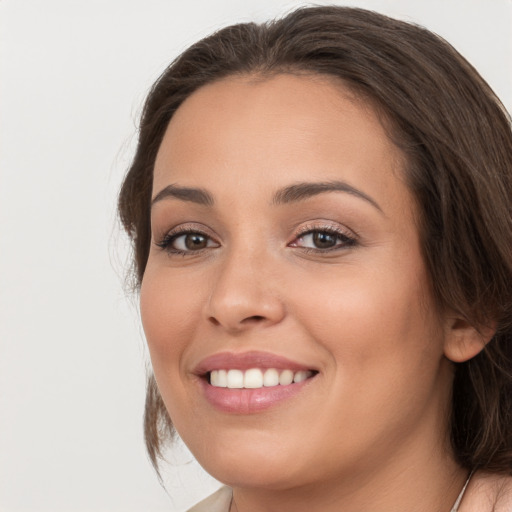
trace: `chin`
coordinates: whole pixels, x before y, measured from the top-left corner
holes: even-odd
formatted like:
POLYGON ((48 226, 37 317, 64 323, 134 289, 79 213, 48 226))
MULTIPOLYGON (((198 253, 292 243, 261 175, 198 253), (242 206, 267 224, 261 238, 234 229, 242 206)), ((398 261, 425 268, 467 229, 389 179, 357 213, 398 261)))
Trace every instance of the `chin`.
MULTIPOLYGON (((243 442, 233 442, 233 436, 225 436, 222 440, 211 437, 209 445, 205 446, 198 450, 196 446, 188 446, 198 461, 206 471, 218 480, 231 487, 258 488, 281 490, 297 485, 305 476, 306 467, 310 469, 310 464, 303 464, 300 460, 307 460, 308 455, 297 449, 292 450, 285 446, 282 439, 275 439, 270 442, 256 442, 254 436, 246 435, 243 442)), ((294 447, 299 446, 304 443, 295 443, 294 447)))
POLYGON ((285 490, 300 484, 299 476, 299 472, 288 464, 282 464, 269 462, 267 458, 263 456, 258 461, 248 462, 238 459, 232 462, 214 463, 205 467, 206 471, 218 480, 231 487, 254 488, 272 490, 285 490))

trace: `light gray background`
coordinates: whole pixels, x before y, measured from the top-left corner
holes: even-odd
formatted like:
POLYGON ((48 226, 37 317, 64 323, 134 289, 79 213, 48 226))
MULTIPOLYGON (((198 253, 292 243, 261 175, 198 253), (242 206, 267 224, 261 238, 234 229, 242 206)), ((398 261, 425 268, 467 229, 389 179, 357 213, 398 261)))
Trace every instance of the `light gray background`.
MULTIPOLYGON (((115 195, 134 148, 136 125, 145 92, 169 61, 188 45, 217 28, 236 21, 265 20, 303 3, 277 0, 187 0, 0 0, 0 437, 0 511, 34 511, 182 511, 218 485, 201 471, 181 449, 165 477, 170 497, 158 484, 143 449, 141 422, 146 354, 135 299, 126 298, 122 289, 122 274, 126 259, 126 244, 115 223, 115 195)), ((512 2, 508 0, 364 0, 350 2, 424 25, 445 37, 478 68, 510 110, 512 105, 512 2)))

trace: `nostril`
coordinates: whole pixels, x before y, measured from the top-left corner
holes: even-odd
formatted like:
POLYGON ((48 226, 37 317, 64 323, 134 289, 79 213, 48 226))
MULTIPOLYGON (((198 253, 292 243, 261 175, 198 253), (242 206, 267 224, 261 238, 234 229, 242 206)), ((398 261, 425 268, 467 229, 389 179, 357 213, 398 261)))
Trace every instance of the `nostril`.
MULTIPOLYGON (((259 323, 265 320, 265 317, 260 315, 254 315, 249 317, 242 319, 241 324, 259 323)), ((212 316, 213 317, 209 317, 209 321, 214 325, 216 326, 220 326, 221 322, 214 317, 212 316)))
POLYGON ((254 322, 259 322, 264 320, 265 318, 264 316, 258 315, 253 315, 255 316, 251 316, 244 319, 243 322, 249 323, 254 322))

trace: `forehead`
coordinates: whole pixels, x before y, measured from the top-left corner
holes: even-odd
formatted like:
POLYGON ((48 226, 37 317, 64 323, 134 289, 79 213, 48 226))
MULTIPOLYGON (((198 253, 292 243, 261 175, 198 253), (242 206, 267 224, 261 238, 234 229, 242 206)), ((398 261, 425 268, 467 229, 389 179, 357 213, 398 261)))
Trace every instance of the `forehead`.
POLYGON ((277 187, 288 182, 321 179, 343 179, 354 183, 367 181, 370 188, 388 188, 389 174, 402 169, 403 154, 391 141, 376 111, 370 103, 357 96, 340 82, 320 76, 284 74, 268 78, 254 77, 232 77, 204 86, 191 95, 179 108, 171 120, 158 153, 155 166, 154 191, 176 181, 181 184, 216 188, 226 180, 253 181, 255 186, 264 180, 277 187))

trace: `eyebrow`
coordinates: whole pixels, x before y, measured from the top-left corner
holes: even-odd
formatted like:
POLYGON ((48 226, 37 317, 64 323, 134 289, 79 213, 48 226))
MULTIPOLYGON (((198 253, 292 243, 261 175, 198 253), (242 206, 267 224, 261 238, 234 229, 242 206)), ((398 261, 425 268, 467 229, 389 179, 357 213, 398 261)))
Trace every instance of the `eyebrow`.
POLYGON ((286 204, 301 201, 320 194, 332 192, 344 192, 365 200, 382 213, 383 211, 377 202, 368 195, 354 187, 343 181, 330 181, 326 182, 304 182, 291 185, 276 192, 273 199, 273 204, 286 204))
POLYGON ((170 198, 187 201, 206 206, 213 206, 214 202, 213 196, 206 190, 199 188, 182 187, 174 184, 170 184, 163 189, 151 200, 151 206, 164 199, 170 198))
MULTIPOLYGON (((272 201, 273 205, 287 204, 302 201, 320 194, 332 192, 344 192, 365 200, 382 213, 383 211, 377 202, 368 195, 354 187, 343 181, 329 181, 327 182, 303 182, 294 184, 278 190, 274 195, 272 201)), ((176 199, 195 203, 201 205, 210 207, 214 205, 214 198, 207 190, 200 188, 183 187, 175 184, 171 184, 162 189, 151 201, 151 206, 164 199, 176 199)))

